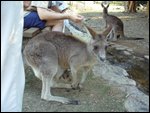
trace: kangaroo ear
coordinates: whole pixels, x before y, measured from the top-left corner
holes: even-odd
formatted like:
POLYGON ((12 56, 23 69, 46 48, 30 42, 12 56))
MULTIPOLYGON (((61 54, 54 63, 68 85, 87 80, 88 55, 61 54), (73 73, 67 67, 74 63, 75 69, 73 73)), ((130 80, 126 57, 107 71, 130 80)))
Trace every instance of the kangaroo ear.
POLYGON ((102 4, 101 2, 101 6, 104 8, 103 2, 102 4))
POLYGON ((108 27, 101 32, 101 34, 104 34, 102 35, 107 36, 110 32, 112 30, 112 26, 110 26, 108 27))
POLYGON ((94 39, 97 34, 94 30, 86 25, 86 27, 92 36, 93 38, 94 39))
POLYGON ((109 6, 109 4, 108 4, 106 8, 110 7, 109 6))

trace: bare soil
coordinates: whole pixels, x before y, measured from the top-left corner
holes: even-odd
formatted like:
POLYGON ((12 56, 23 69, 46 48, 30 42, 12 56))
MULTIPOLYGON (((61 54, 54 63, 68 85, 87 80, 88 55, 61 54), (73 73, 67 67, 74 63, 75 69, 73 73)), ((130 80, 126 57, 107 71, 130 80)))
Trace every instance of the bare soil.
POLYGON ((124 108, 123 104, 124 100, 124 93, 120 92, 120 90, 114 87, 113 88, 108 85, 107 82, 99 78, 96 78, 92 77, 92 73, 91 75, 90 73, 84 85, 84 89, 80 90, 82 91, 76 90, 70 90, 69 92, 65 89, 52 89, 52 92, 54 95, 61 96, 78 100, 80 101, 80 105, 66 105, 56 102, 50 102, 43 100, 42 101, 40 97, 41 95, 41 81, 35 77, 31 69, 27 67, 26 72, 27 72, 26 79, 26 83, 24 96, 23 107, 23 111, 28 112, 44 112, 69 112, 79 112, 79 111, 83 112, 105 111, 103 112, 114 111, 119 112, 125 111, 124 108))

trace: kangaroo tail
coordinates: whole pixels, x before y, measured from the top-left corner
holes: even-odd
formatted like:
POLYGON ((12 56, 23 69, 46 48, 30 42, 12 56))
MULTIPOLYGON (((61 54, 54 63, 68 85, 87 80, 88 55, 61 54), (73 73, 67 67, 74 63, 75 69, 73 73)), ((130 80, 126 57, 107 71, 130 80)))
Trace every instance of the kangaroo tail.
POLYGON ((134 37, 128 37, 124 36, 124 40, 144 40, 144 38, 134 37))

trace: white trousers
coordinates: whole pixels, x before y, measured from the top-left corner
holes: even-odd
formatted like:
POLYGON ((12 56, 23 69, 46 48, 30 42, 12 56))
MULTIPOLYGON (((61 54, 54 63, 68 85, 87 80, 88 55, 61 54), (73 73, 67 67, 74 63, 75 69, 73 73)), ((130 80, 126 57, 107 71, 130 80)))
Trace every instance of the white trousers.
POLYGON ((22 58, 21 50, 22 44, 23 24, 23 2, 21 1, 1 1, 1 112, 20 112, 22 109, 22 102, 24 89, 25 79, 23 63, 22 58))

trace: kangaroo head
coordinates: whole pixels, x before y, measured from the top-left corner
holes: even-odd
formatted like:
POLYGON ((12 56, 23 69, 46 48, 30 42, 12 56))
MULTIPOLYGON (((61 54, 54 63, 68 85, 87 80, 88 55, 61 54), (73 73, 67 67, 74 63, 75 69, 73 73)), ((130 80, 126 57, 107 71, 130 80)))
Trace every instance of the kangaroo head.
POLYGON ((106 36, 105 36, 102 34, 98 34, 93 30, 91 28, 87 27, 87 28, 92 36, 93 39, 91 40, 88 46, 90 48, 88 48, 90 52, 100 59, 100 60, 104 61, 106 58, 106 52, 107 44, 107 40, 106 36))
POLYGON ((100 34, 97 34, 94 39, 92 43, 93 51, 96 56, 101 60, 104 61, 106 58, 106 52, 107 44, 107 40, 104 35, 100 34))
POLYGON ((103 2, 102 4, 101 2, 102 9, 103 7, 103 12, 104 14, 108 14, 108 10, 109 4, 106 5, 108 6, 104 6, 103 2))

